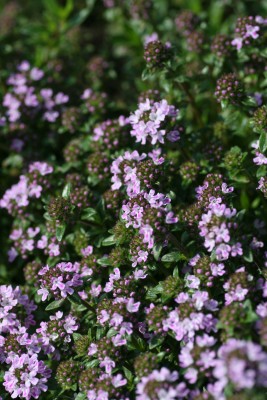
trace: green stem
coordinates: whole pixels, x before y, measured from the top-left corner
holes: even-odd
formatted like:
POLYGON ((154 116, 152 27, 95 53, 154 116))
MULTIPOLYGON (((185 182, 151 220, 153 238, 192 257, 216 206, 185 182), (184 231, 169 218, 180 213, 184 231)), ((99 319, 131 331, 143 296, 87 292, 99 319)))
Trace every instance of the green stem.
POLYGON ((199 126, 200 127, 202 128, 204 126, 202 121, 201 116, 198 109, 194 98, 189 89, 188 85, 184 82, 182 83, 178 82, 178 85, 180 88, 186 95, 188 99, 190 104, 193 111, 194 116, 199 126))
POLYGON ((187 251, 184 247, 170 231, 167 235, 167 239, 168 239, 176 246, 179 251, 185 255, 187 255, 187 251))
POLYGON ((81 303, 89 310, 93 313, 96 314, 96 310, 87 302, 85 300, 81 299, 81 303))

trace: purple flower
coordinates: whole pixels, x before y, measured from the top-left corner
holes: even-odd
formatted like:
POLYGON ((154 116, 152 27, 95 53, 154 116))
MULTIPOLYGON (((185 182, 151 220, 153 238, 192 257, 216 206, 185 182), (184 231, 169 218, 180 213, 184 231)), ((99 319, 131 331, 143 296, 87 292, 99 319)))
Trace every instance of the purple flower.
POLYGON ((128 302, 126 307, 129 312, 132 313, 133 313, 138 311, 140 306, 140 302, 138 302, 134 303, 134 299, 132 298, 130 298, 128 302))
POLYGON ((259 33, 257 32, 261 29, 260 28, 259 26, 246 25, 246 37, 252 37, 253 39, 257 39, 259 37, 259 33))
POLYGON ((56 298, 65 298, 69 295, 74 294, 74 288, 82 286, 83 281, 82 281, 80 273, 80 263, 75 263, 73 264, 69 262, 65 263, 58 263, 54 268, 46 266, 42 268, 39 272, 39 280, 41 288, 38 290, 38 294, 42 295, 43 302, 48 297, 48 293, 52 295, 56 298))
POLYGON ((64 317, 63 312, 59 311, 52 315, 51 315, 48 322, 41 322, 40 327, 36 329, 38 336, 42 349, 46 354, 50 354, 54 353, 55 358, 59 359, 60 355, 56 349, 55 345, 60 345, 65 344, 71 342, 71 336, 74 332, 78 330, 79 326, 75 317, 70 314, 65 316, 64 317))
POLYGON ((166 138, 167 136, 167 139, 171 142, 175 142, 179 140, 180 138, 180 132, 178 130, 174 130, 169 132, 168 131, 166 138))
POLYGON ((241 50, 241 49, 243 45, 243 39, 239 37, 240 38, 236 38, 231 41, 231 44, 236 47, 238 51, 241 50))
POLYGON ((56 111, 46 111, 43 116, 44 120, 47 120, 49 122, 55 122, 58 117, 59 117, 59 113, 56 111))
POLYGON ((60 92, 56 94, 55 99, 55 104, 59 105, 67 103, 69 100, 69 96, 64 94, 65 93, 60 92))
POLYGON ((103 390, 99 389, 100 390, 89 390, 87 393, 87 400, 109 400, 109 393, 103 390))
POLYGON ((38 171, 42 177, 43 176, 53 173, 53 167, 45 162, 38 162, 40 161, 32 163, 31 163, 29 167, 29 172, 32 173, 35 171, 38 171))
POLYGON ((19 328, 23 325, 27 328, 30 326, 36 324, 31 313, 38 307, 31 301, 30 301, 27 295, 22 294, 21 290, 17 287, 13 289, 11 286, 0 285, 0 333, 12 333, 17 332, 19 328))
POLYGON ((112 383, 115 388, 123 386, 127 384, 127 379, 123 378, 124 377, 120 374, 115 375, 112 379, 112 383))
POLYGON ((50 243, 48 246, 49 251, 48 253, 50 257, 55 257, 59 255, 60 255, 60 253, 59 244, 54 243, 50 243))
POLYGON ((82 249, 81 252, 81 254, 85 257, 87 257, 93 253, 93 247, 91 246, 87 246, 87 247, 82 249))
POLYGON ((20 71, 28 71, 30 68, 30 63, 27 61, 26 60, 22 61, 18 66, 17 69, 20 71))
POLYGON ((32 398, 38 398, 42 392, 46 392, 48 387, 46 384, 51 375, 51 370, 46 367, 43 361, 39 361, 36 354, 30 356, 24 353, 21 357, 17 355, 13 358, 12 363, 8 371, 5 372, 3 385, 8 393, 12 394, 12 398, 22 397, 28 400, 32 398))
POLYGON ((192 289, 198 289, 200 285, 200 279, 196 277, 193 275, 188 275, 187 278, 186 286, 187 286, 192 289))
POLYGON ((135 270, 134 272, 134 276, 135 280, 141 279, 145 279, 147 276, 147 274, 143 271, 145 270, 142 270, 138 269, 140 270, 135 270))
POLYGON ((166 220, 165 220, 167 224, 174 224, 178 222, 178 217, 177 217, 173 214, 175 213, 171 211, 169 212, 168 212, 166 216, 166 220))
POLYGON ((256 157, 253 158, 253 162, 257 165, 267 165, 267 157, 263 154, 257 151, 256 153, 256 157))
POLYGON ((123 336, 119 334, 117 335, 112 337, 112 342, 115 347, 120 347, 126 345, 127 342, 125 338, 121 337, 123 336))
POLYGON ((148 43, 158 40, 158 34, 155 32, 151 33, 153 34, 147 35, 145 36, 144 41, 144 42, 145 47, 148 43))
POLYGON ((217 386, 222 391, 217 394, 222 395, 224 389, 228 383, 231 383, 236 390, 255 388, 259 386, 267 387, 266 373, 267 369, 267 354, 263 351, 259 345, 249 341, 245 341, 234 339, 230 339, 219 349, 217 361, 215 360, 213 373, 215 378, 217 379, 217 386))
POLYGON ((219 261, 223 261, 228 259, 231 251, 231 246, 230 246, 226 244, 220 244, 216 249, 216 257, 219 261))
POLYGON ((178 372, 176 371, 171 372, 171 371, 164 367, 159 370, 154 370, 147 376, 142 377, 140 382, 137 384, 136 393, 136 400, 150 400, 151 398, 147 393, 146 386, 150 386, 153 391, 151 394, 154 398, 158 397, 159 399, 170 400, 174 400, 180 397, 181 393, 181 385, 174 383, 178 378, 178 372))
POLYGON ((103 361, 100 362, 100 366, 101 368, 104 367, 107 374, 111 374, 113 369, 114 369, 116 364, 115 363, 115 362, 108 357, 105 357, 103 361))
POLYGON ((44 75, 44 72, 41 70, 35 67, 30 71, 30 78, 35 81, 41 80, 44 75))
POLYGON ((8 251, 8 260, 9 262, 13 262, 15 260, 19 253, 17 251, 14 247, 11 247, 8 251))
POLYGON ((164 137, 167 133, 165 126, 171 119, 175 119, 178 115, 178 111, 175 107, 168 104, 166 100, 163 100, 159 102, 151 102, 148 98, 144 103, 140 103, 138 109, 129 117, 129 121, 133 128, 131 131, 131 135, 135 137, 137 142, 141 142, 141 144, 146 144, 148 137, 151 141, 152 145, 156 144, 157 142, 164 143, 164 137))
POLYGON ((96 354, 98 350, 97 345, 95 343, 91 343, 89 347, 88 354, 90 356, 96 354))
MULTIPOLYGON (((233 243, 231 247, 230 242, 232 241, 230 228, 236 229, 238 224, 232 221, 236 214, 236 209, 229 208, 224 204, 216 201, 212 198, 208 206, 209 210, 203 214, 199 223, 200 235, 205 238, 204 246, 208 249, 209 252, 215 250, 216 258, 221 261, 228 259, 230 255, 235 256, 242 254, 241 243, 233 243)), ((223 190, 229 193, 231 188, 224 187, 223 190)))

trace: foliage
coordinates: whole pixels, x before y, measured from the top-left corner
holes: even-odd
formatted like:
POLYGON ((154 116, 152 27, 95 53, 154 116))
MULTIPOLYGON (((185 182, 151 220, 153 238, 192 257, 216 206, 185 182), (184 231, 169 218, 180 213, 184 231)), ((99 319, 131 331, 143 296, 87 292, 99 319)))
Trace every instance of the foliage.
POLYGON ((0 75, 1 179, 0 210, 2 238, 0 252, 0 399, 91 400, 254 399, 265 400, 267 383, 267 251, 265 242, 267 215, 267 93, 267 26, 265 1, 152 0, 50 0, 17 2, 0 1, 0 75))

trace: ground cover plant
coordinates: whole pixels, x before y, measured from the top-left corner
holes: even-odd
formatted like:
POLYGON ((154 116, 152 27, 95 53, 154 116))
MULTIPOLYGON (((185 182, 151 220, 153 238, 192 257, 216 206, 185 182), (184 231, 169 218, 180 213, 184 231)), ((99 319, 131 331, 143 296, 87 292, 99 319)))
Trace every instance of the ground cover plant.
POLYGON ((0 141, 1 175, 0 198, 1 232, 0 263, 0 399, 87 400, 263 400, 267 398, 267 202, 267 5, 265 1, 180 0, 68 0, 18 1, 0 1, 0 141))

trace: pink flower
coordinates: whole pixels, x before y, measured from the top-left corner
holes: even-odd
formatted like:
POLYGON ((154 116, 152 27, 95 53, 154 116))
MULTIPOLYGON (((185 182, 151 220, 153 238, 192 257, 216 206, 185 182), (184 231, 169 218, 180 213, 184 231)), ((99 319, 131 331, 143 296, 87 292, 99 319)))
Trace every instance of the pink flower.
POLYGON ((259 37, 259 33, 257 32, 261 29, 260 28, 259 26, 246 25, 246 37, 252 37, 253 39, 257 39, 259 37))
POLYGON ((134 303, 134 299, 132 298, 130 298, 128 302, 126 307, 129 312, 132 313, 133 313, 138 311, 140 306, 140 302, 138 302, 134 303))
POLYGON ((85 257, 87 257, 93 253, 93 246, 87 246, 87 247, 82 249, 81 252, 81 254, 85 257))
POLYGON ((97 345, 95 343, 91 343, 89 347, 88 354, 89 355, 91 356, 92 355, 96 354, 98 350, 97 345))
POLYGON ((127 379, 123 378, 124 377, 120 374, 118 374, 114 376, 112 380, 112 383, 115 388, 123 386, 127 384, 127 379))
POLYGON ((116 364, 115 363, 115 362, 108 357, 105 357, 103 361, 100 362, 100 366, 101 368, 104 367, 107 374, 111 374, 113 369, 114 369, 116 364))
POLYGON ((235 45, 238 51, 241 50, 241 49, 243 45, 243 39, 239 37, 240 38, 235 38, 235 39, 231 41, 231 43, 234 47, 235 45))

